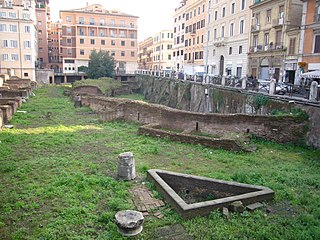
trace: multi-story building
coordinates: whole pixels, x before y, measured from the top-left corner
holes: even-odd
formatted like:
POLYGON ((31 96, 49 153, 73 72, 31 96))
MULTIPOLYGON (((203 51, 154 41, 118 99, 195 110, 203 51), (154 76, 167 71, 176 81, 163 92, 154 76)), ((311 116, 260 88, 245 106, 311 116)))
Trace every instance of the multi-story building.
POLYGON ((35 0, 0 0, 0 56, 1 60, 0 65, 0 73, 6 73, 10 71, 12 75, 22 78, 28 78, 35 81, 35 62, 37 59, 37 48, 38 50, 36 35, 37 35, 36 31, 35 0))
POLYGON ((207 37, 205 45, 205 64, 207 68, 206 72, 210 75, 218 75, 223 76, 230 75, 240 77, 246 76, 247 72, 247 57, 250 28, 250 14, 249 1, 243 0, 239 1, 231 0, 222 1, 212 0, 208 0, 207 3, 209 11, 207 33, 207 37))
POLYGON ((315 70, 320 70, 320 0, 303 0, 303 9, 301 37, 299 58, 300 72, 315 70))
POLYGON ((152 70, 156 71, 171 70, 172 70, 172 55, 173 35, 173 31, 171 30, 163 30, 153 36, 153 52, 152 57, 153 55, 153 61, 152 70))
POLYGON ((253 5, 250 6, 253 18, 252 22, 250 39, 251 45, 248 55, 249 63, 249 74, 261 79, 269 79, 273 76, 276 80, 287 81, 293 83, 297 73, 298 51, 300 34, 300 30, 302 14, 302 2, 298 0, 255 0, 253 5))
POLYGON ((62 72, 62 58, 60 55, 60 43, 61 23, 59 22, 55 22, 57 23, 52 22, 50 28, 48 38, 48 52, 49 64, 48 68, 52 69, 56 72, 62 72))
MULTIPOLYGON (((184 54, 184 74, 195 74, 198 72, 204 72, 204 49, 205 27, 205 22, 207 11, 205 4, 207 0, 186 0, 184 5, 181 11, 182 15, 185 14, 185 34, 180 36, 180 42, 184 42, 184 46, 185 46, 183 54, 184 54)), ((178 39, 176 44, 179 44, 178 39)))
POLYGON ((173 52, 172 65, 174 70, 178 72, 183 72, 184 70, 184 59, 185 41, 184 43, 185 35, 186 19, 185 6, 187 1, 186 0, 179 3, 181 4, 176 10, 175 8, 174 21, 174 25, 173 23, 174 31, 173 30, 174 37, 173 52))
POLYGON ((49 0, 36 0, 36 10, 37 28, 38 52, 37 67, 41 69, 46 68, 48 68, 49 61, 48 54, 48 32, 50 28, 50 15, 49 0))
POLYGON ((140 42, 138 48, 138 69, 141 70, 152 70, 153 60, 153 39, 154 38, 150 37, 140 42))
POLYGON ((93 49, 109 51, 110 55, 114 57, 117 63, 117 72, 124 73, 133 73, 137 68, 137 21, 138 17, 114 10, 106 10, 99 4, 93 4, 80 9, 68 10, 60 10, 61 25, 60 42, 60 54, 62 58, 63 70, 64 73, 73 73, 78 72, 78 68, 82 66, 88 66, 89 57, 93 49))

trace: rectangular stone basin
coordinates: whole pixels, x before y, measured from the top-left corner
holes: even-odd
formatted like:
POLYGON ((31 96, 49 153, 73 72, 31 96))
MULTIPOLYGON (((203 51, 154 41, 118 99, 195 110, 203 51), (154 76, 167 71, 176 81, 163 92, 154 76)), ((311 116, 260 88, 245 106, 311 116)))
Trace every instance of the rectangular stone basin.
POLYGON ((147 179, 151 181, 155 184, 156 188, 163 196, 166 202, 170 204, 173 208, 185 218, 189 219, 198 216, 207 216, 212 210, 227 207, 232 203, 236 201, 241 201, 245 206, 252 203, 271 200, 274 196, 274 191, 266 187, 252 185, 234 182, 220 180, 209 178, 191 175, 172 172, 161 170, 153 169, 148 171, 147 175, 147 179))

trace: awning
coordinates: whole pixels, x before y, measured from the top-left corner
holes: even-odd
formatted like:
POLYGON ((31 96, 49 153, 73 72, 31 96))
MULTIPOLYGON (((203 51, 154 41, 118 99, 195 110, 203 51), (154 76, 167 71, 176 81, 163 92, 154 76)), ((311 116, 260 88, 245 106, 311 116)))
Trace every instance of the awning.
POLYGON ((318 70, 316 71, 307 72, 302 74, 301 73, 301 77, 308 78, 316 78, 320 79, 320 70, 318 70))

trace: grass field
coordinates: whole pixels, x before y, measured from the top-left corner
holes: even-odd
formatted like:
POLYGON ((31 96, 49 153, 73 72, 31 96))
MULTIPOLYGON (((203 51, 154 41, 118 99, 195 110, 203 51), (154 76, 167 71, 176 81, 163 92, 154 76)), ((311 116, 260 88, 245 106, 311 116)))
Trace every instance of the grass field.
POLYGON ((272 142, 256 141, 258 151, 251 153, 237 153, 178 143, 137 135, 138 125, 122 122, 100 123, 95 115, 87 108, 75 108, 69 98, 63 95, 65 87, 40 87, 35 92, 36 96, 28 100, 20 110, 26 110, 26 114, 16 113, 10 124, 15 125, 14 129, 4 129, 0 133, 0 239, 124 239, 118 234, 114 220, 114 214, 119 210, 134 209, 128 189, 136 183, 115 180, 117 169, 117 156, 123 152, 130 151, 134 153, 137 172, 140 181, 145 178, 147 169, 155 168, 215 178, 265 186, 273 189, 276 193, 275 201, 271 204, 272 212, 267 214, 263 211, 257 211, 253 213, 233 214, 231 220, 225 220, 218 211, 212 212, 208 218, 200 217, 190 220, 184 220, 168 205, 161 210, 164 216, 162 219, 146 218, 143 233, 134 239, 153 239, 154 228, 178 223, 182 224, 190 235, 198 239, 320 239, 320 151, 292 145, 280 145, 272 142))

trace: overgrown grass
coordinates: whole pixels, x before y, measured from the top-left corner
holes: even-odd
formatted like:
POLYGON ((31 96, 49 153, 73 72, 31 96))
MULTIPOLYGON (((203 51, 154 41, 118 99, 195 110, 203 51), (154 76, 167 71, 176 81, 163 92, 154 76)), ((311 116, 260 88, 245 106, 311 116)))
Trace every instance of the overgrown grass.
POLYGON ((104 94, 108 96, 110 95, 112 90, 115 90, 121 88, 121 83, 111 78, 101 78, 99 79, 87 79, 79 81, 74 82, 73 86, 75 87, 82 86, 95 86, 99 88, 104 94))
POLYGON ((237 153, 178 143, 136 135, 139 125, 123 122, 99 123, 96 116, 87 108, 74 108, 72 102, 63 95, 64 87, 44 87, 36 90, 36 97, 31 98, 21 109, 28 113, 17 113, 11 122, 16 128, 9 130, 5 129, 0 134, 0 239, 124 239, 118 234, 114 220, 114 214, 119 210, 134 208, 128 190, 134 183, 115 180, 118 154, 127 151, 133 151, 139 178, 144 178, 148 169, 155 168, 216 178, 266 186, 274 190, 276 194, 274 204, 276 211, 269 215, 261 211, 253 213, 234 214, 229 221, 224 220, 218 212, 212 212, 208 218, 199 217, 191 220, 184 220, 168 206, 162 210, 164 219, 146 218, 143 233, 135 239, 154 239, 153 235, 156 227, 181 223, 195 239, 320 239, 320 151, 306 148, 263 141, 255 141, 259 149, 253 153, 237 153))
POLYGON ((128 99, 135 100, 145 101, 144 95, 140 94, 128 94, 130 95, 125 95, 115 96, 118 98, 124 98, 128 99))

